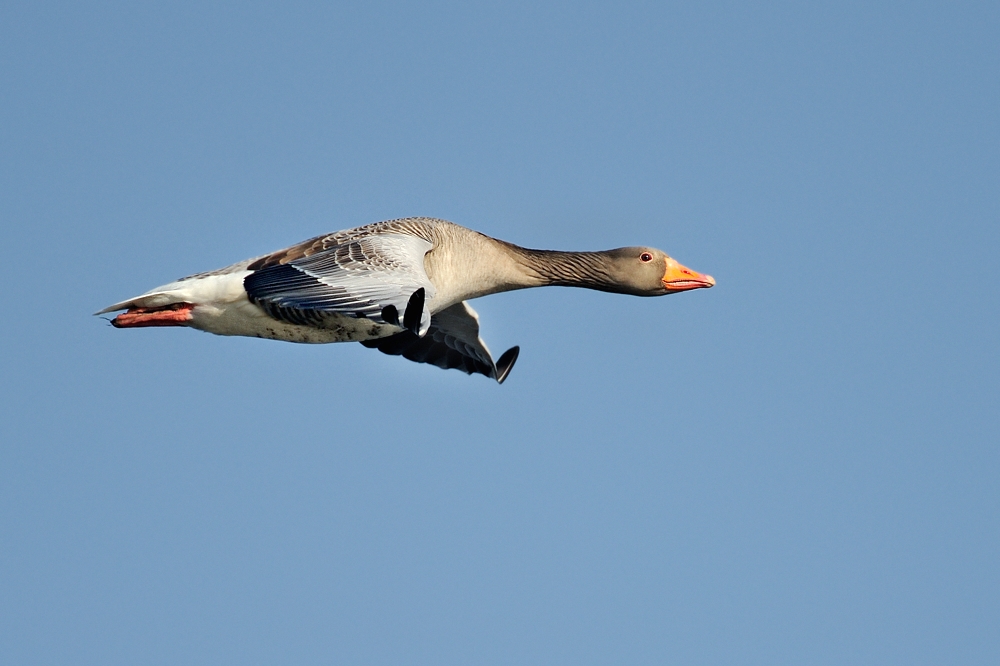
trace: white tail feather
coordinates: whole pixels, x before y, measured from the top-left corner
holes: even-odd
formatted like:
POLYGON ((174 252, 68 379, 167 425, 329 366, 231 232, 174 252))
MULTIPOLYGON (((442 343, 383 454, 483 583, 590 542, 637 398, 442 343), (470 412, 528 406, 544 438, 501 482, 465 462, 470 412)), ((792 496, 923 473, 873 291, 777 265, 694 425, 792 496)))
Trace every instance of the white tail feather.
POLYGON ((99 315, 121 310, 138 307, 147 308, 160 307, 176 303, 186 302, 181 294, 177 293, 157 292, 143 295, 111 305, 93 314, 99 315))
POLYGON ((235 270, 194 276, 161 286, 136 297, 111 305, 94 314, 99 315, 135 307, 161 307, 177 303, 208 304, 230 303, 241 298, 245 299, 245 292, 243 288, 243 279, 251 272, 244 270, 235 270))

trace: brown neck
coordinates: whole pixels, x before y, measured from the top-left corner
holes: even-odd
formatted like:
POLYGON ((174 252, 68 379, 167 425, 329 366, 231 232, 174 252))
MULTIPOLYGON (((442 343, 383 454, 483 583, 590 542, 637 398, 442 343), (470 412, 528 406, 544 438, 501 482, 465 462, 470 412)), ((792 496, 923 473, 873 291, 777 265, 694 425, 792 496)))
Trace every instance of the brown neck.
POLYGON ((612 270, 612 263, 606 252, 570 252, 530 249, 507 243, 503 243, 525 274, 531 276, 539 286, 566 286, 579 287, 611 292, 622 293, 622 288, 615 279, 612 270))

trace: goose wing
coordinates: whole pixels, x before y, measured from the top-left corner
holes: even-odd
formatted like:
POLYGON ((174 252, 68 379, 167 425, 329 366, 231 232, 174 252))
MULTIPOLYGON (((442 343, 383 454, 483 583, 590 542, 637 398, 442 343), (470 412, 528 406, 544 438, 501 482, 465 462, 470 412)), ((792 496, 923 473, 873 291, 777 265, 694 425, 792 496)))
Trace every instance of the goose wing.
POLYGON ((465 302, 460 302, 433 315, 428 332, 421 338, 409 331, 378 339, 362 341, 363 345, 391 355, 401 355, 406 359, 421 363, 427 363, 445 369, 459 369, 468 374, 479 373, 503 383, 517 359, 519 348, 515 346, 507 351, 495 363, 484 341, 479 336, 478 314, 465 302))
POLYGON ((404 233, 381 233, 346 239, 338 243, 324 245, 307 254, 297 252, 273 261, 261 260, 258 269, 244 279, 244 286, 250 299, 275 318, 297 324, 322 326, 325 318, 331 314, 367 318, 379 323, 387 323, 408 328, 423 337, 432 323, 426 304, 434 295, 434 287, 424 270, 424 255, 434 246, 427 239, 404 233))

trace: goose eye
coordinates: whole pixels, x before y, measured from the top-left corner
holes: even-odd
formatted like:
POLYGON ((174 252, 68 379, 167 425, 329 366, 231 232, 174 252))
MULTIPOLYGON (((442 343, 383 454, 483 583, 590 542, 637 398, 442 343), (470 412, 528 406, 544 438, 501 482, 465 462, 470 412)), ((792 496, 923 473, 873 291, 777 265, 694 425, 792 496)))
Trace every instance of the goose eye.
POLYGON ((640 260, 643 262, 647 262, 651 261, 653 257, 650 253, 645 252, 640 255, 640 260))

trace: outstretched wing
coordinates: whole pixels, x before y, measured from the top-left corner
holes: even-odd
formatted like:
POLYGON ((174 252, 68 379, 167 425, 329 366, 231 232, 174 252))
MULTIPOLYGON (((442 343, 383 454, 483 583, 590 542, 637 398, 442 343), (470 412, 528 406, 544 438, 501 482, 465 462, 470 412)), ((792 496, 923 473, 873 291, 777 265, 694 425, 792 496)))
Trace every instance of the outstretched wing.
POLYGON ((321 326, 325 316, 333 314, 367 318, 376 322, 404 326, 424 336, 430 326, 431 316, 424 303, 433 297, 434 287, 424 270, 424 256, 433 246, 429 241, 409 234, 387 233, 361 237, 282 263, 264 266, 245 278, 244 285, 250 299, 274 317, 291 323, 321 326))
POLYGON ((428 332, 423 338, 408 331, 377 339, 362 341, 363 346, 377 349, 389 355, 401 355, 408 360, 431 364, 444 369, 458 369, 470 374, 479 373, 503 383, 517 359, 520 348, 516 346, 506 351, 495 364, 491 354, 479 335, 478 317, 474 310, 463 301, 433 315, 428 332))

